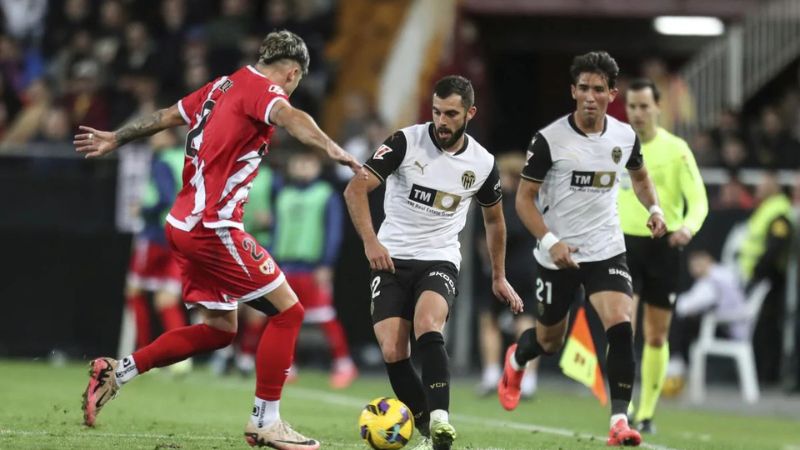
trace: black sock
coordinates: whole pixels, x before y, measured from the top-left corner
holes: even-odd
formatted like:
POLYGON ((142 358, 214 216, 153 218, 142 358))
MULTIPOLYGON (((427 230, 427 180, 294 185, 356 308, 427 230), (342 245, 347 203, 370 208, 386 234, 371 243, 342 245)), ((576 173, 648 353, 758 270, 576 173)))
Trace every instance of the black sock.
POLYGON ((411 409, 417 427, 423 435, 428 436, 429 411, 427 404, 424 387, 420 378, 415 371, 409 358, 392 363, 385 363, 391 386, 398 399, 411 409))
POLYGON ((422 379, 427 396, 429 411, 440 409, 449 412, 450 384, 449 359, 444 344, 444 339, 441 333, 437 332, 429 332, 424 334, 417 339, 418 346, 418 350, 421 356, 422 368, 422 379))
POLYGON ((517 341, 517 347, 514 355, 517 362, 521 368, 529 361, 532 360, 541 355, 548 355, 552 353, 545 352, 537 340, 535 328, 532 327, 524 331, 517 341))
POLYGON ((630 322, 623 322, 611 327, 606 331, 608 344, 608 349, 606 362, 611 402, 612 414, 626 414, 632 395, 635 372, 635 364, 633 348, 633 334, 630 322))

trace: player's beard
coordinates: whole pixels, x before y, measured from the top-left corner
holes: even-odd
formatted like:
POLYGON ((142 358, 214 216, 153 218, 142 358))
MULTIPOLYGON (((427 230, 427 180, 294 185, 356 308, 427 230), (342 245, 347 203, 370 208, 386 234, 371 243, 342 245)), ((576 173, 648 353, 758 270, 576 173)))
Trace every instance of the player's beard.
POLYGON ((436 141, 440 148, 444 149, 448 149, 454 145, 464 134, 468 123, 468 120, 465 119, 463 124, 461 127, 451 134, 450 138, 444 141, 443 142, 439 136, 439 131, 451 131, 448 129, 443 127, 437 128, 435 135, 436 141))

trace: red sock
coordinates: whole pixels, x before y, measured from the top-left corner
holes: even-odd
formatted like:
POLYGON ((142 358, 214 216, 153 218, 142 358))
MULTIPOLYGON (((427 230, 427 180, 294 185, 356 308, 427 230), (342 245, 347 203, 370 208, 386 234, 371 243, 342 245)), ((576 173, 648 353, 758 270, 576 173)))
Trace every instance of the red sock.
POLYGON ((257 354, 258 346, 267 324, 267 320, 256 320, 248 321, 243 327, 239 342, 240 350, 243 354, 256 356, 257 354))
POLYGON ((330 346, 333 359, 348 357, 350 355, 346 336, 343 327, 338 319, 334 318, 333 320, 319 324, 326 336, 330 346))
POLYGON ((183 308, 179 303, 160 310, 160 316, 164 330, 167 331, 182 327, 186 325, 186 321, 183 308))
POLYGON ((304 308, 299 302, 277 315, 270 317, 266 328, 263 333, 258 347, 256 359, 256 398, 272 401, 280 399, 283 386, 293 359, 297 337, 304 317, 304 308))
POLYGON ((148 306, 147 296, 143 292, 129 297, 128 296, 127 302, 134 315, 136 334, 135 344, 137 349, 141 348, 150 343, 150 332, 151 328, 150 319, 150 314, 148 306))
POLYGON ((154 367, 163 367, 183 360, 194 355, 218 349, 227 346, 234 340, 236 333, 223 331, 204 324, 198 324, 171 330, 164 333, 149 345, 133 353, 138 372, 143 373, 154 367))

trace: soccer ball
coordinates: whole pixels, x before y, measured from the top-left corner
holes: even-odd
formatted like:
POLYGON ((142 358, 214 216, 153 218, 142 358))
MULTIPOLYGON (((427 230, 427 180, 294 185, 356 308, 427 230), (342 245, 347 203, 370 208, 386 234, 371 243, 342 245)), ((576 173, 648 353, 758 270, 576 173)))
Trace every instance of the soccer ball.
POLYGON ((394 398, 380 397, 373 400, 364 407, 359 418, 359 426, 361 438, 373 449, 382 450, 399 449, 405 446, 413 436, 414 424, 413 415, 409 408, 402 402, 394 398))

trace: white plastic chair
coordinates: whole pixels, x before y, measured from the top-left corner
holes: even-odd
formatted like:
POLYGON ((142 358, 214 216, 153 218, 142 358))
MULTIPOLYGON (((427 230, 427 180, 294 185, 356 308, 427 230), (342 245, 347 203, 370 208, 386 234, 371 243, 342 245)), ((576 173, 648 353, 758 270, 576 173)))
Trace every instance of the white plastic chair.
POLYGON ((706 359, 709 355, 729 357, 736 361, 743 400, 748 403, 756 403, 760 397, 752 343, 752 335, 762 304, 770 289, 770 282, 764 279, 753 287, 747 298, 747 306, 742 317, 726 317, 723 321, 712 311, 705 314, 702 319, 698 339, 692 347, 690 353, 689 386, 690 400, 694 403, 701 403, 705 398, 706 359), (751 323, 747 339, 740 340, 718 337, 715 334, 718 325, 741 320, 746 319, 751 323))

